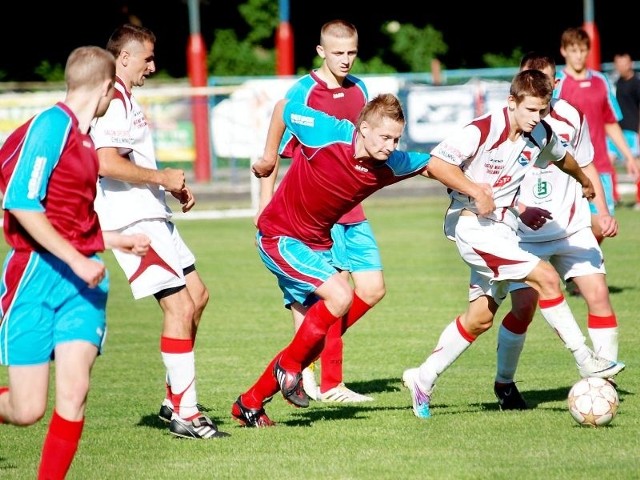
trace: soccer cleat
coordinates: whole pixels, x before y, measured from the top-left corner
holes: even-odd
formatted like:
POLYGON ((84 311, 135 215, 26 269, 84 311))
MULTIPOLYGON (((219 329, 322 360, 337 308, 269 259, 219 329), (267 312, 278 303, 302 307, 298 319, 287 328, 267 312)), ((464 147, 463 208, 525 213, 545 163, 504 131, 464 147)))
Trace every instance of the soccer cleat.
POLYGON ((515 383, 513 382, 506 384, 496 383, 494 385, 494 393, 498 401, 500 410, 524 410, 529 408, 524 399, 517 388, 515 383))
POLYGON ((316 380, 315 373, 315 363, 311 363, 309 366, 302 370, 302 376, 303 386, 304 390, 310 398, 314 400, 318 400, 320 396, 319 388, 316 380))
POLYGON ((412 406, 414 414, 416 417, 424 419, 430 418, 431 415, 429 406, 430 400, 430 392, 426 392, 421 389, 418 384, 418 368, 412 368, 404 371, 402 378, 404 386, 408 388, 410 391, 412 399, 412 406))
POLYGON ((281 367, 279 360, 274 363, 274 375, 279 385, 279 387, 284 397, 288 402, 297 407, 305 408, 309 406, 309 397, 303 387, 302 374, 299 372, 288 371, 281 367))
POLYGON ((372 397, 360 394, 349 389, 344 383, 340 383, 340 384, 324 393, 320 393, 319 400, 323 402, 353 403, 358 403, 362 402, 373 401, 372 397))
POLYGON ((214 422, 208 417, 202 414, 192 420, 185 420, 174 414, 169 426, 170 433, 178 437, 192 439, 206 439, 227 437, 229 434, 219 430, 214 422))
POLYGON ((167 404, 163 403, 160 408, 158 415, 159 419, 168 424, 171 422, 173 413, 173 408, 167 404))
POLYGON ((612 361, 599 356, 592 352, 590 356, 582 365, 577 365, 580 376, 584 378, 589 377, 597 377, 607 379, 614 376, 625 368, 625 364, 621 362, 612 361))
POLYGON ((263 406, 259 409, 251 409, 243 405, 240 396, 239 396, 232 406, 231 413, 235 420, 239 422, 242 426, 249 427, 261 428, 275 426, 276 424, 267 415, 263 406))

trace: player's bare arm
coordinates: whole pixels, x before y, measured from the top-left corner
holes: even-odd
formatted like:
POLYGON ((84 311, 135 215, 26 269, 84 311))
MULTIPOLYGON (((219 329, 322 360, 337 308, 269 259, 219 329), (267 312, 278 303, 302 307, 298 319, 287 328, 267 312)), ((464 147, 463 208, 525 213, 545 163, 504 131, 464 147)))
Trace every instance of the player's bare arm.
POLYGON ((592 163, 582 167, 583 171, 591 181, 594 188, 595 196, 591 201, 595 206, 597 211, 596 220, 600 228, 601 235, 605 237, 613 237, 617 235, 618 231, 618 224, 614 217, 611 216, 607 206, 606 199, 598 171, 592 163))
POLYGON ((604 124, 606 133, 622 155, 625 160, 626 169, 628 174, 632 176, 634 180, 638 180, 640 177, 640 170, 632 153, 624 138, 620 125, 617 122, 604 124))
POLYGON ((283 114, 284 106, 288 100, 282 99, 275 104, 268 130, 263 155, 252 166, 252 171, 256 177, 260 178, 270 176, 276 167, 278 159, 277 155, 279 144, 285 130, 285 124, 283 118, 283 114))
POLYGON ((83 280, 92 288, 98 285, 104 277, 106 270, 105 265, 101 262, 96 261, 87 257, 74 248, 72 244, 62 237, 58 232, 51 224, 44 213, 40 212, 24 210, 11 210, 11 213, 32 237, 46 250, 67 264, 73 271, 77 275, 83 280))
POLYGON ((140 256, 144 256, 148 251, 151 241, 147 235, 143 234, 121 234, 117 232, 109 231, 103 231, 103 238, 107 249, 117 249, 127 253, 131 253, 140 256))
POLYGON ((566 152, 565 156, 560 160, 555 163, 561 170, 574 178, 582 186, 583 196, 589 200, 595 198, 595 193, 593 185, 591 181, 569 152, 566 152))
POLYGON ((429 177, 439 181, 449 188, 457 191, 469 196, 474 199, 479 216, 486 216, 492 213, 496 208, 493 199, 493 193, 491 187, 486 184, 478 184, 469 179, 458 166, 449 163, 436 156, 432 156, 429 161, 427 168, 429 172, 429 177))
POLYGON ((133 163, 126 157, 120 154, 117 148, 113 147, 104 147, 97 150, 100 165, 99 170, 100 175, 118 180, 136 184, 151 184, 163 186, 167 191, 180 193, 185 185, 185 175, 184 171, 180 169, 166 168, 160 170, 150 169, 138 166, 133 163))

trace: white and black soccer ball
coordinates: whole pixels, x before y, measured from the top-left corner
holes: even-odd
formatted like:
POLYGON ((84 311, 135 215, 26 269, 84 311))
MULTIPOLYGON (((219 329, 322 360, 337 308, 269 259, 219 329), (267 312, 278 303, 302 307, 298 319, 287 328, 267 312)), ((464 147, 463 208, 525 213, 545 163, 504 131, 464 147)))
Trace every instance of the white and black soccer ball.
POLYGON ((608 425, 616 415, 619 405, 619 398, 616 389, 611 383, 604 379, 595 377, 583 378, 573 385, 568 395, 568 406, 571 415, 579 425, 595 427, 608 425))

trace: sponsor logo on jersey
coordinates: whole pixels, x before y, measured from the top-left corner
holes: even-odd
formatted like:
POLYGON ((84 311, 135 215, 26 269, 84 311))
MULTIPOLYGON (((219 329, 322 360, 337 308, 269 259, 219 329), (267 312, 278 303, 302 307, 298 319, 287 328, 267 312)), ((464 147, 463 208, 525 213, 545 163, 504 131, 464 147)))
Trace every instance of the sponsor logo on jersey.
POLYGON ((345 97, 344 92, 337 92, 339 93, 334 93, 333 96, 334 99, 343 98, 345 97))
POLYGON ((369 172, 369 169, 359 164, 357 164, 353 167, 357 170, 361 172, 365 173, 369 172))
POLYGON ((310 127, 314 127, 314 119, 313 117, 297 114, 291 114, 291 115, 290 119, 292 123, 310 127))
POLYGON ((511 176, 505 175, 506 176, 501 177, 495 182, 494 187, 497 188, 505 185, 511 182, 512 178, 511 176))

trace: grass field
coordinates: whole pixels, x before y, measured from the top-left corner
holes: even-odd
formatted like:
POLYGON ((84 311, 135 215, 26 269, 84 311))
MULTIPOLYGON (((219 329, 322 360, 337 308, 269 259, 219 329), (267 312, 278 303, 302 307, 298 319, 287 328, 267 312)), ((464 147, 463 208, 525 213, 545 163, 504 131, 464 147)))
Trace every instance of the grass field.
MULTIPOLYGON (((621 406, 611 426, 595 429, 579 427, 567 412, 566 395, 578 376, 572 357, 538 313, 531 327, 517 376, 519 388, 533 408, 524 412, 500 412, 493 394, 496 326, 484 335, 440 378, 433 400, 431 420, 419 420, 412 415, 410 396, 399 380, 405 368, 419 365, 433 348, 443 327, 466 308, 468 273, 455 248, 442 234, 441 224, 447 201, 445 197, 392 199, 371 197, 365 206, 382 251, 388 295, 345 336, 345 380, 354 390, 374 396, 375 402, 348 406, 313 402, 308 409, 293 409, 278 394, 266 409, 278 426, 268 429, 243 429, 229 416, 232 402, 255 381, 273 355, 291 339, 292 325, 273 276, 262 266, 253 244, 254 227, 251 219, 179 221, 180 230, 197 255, 197 266, 213 294, 201 324, 197 344, 198 399, 230 438, 206 441, 174 439, 156 416, 164 393, 164 373, 159 352, 160 311, 153 298, 135 302, 110 252, 103 254, 111 270, 112 288, 108 309, 109 333, 105 351, 95 366, 84 435, 68 479, 266 479, 277 478, 370 479, 567 479, 602 478, 631 479, 640 477, 640 376, 640 331, 635 327, 640 307, 640 213, 624 207, 616 213, 622 228, 618 238, 604 242, 609 284, 620 327, 620 358, 628 366, 618 377, 621 406)), ((0 480, 34 478, 50 409, 43 422, 25 429, 0 424, 0 480)), ((581 298, 567 298, 581 326, 586 324, 586 309, 581 298)), ((500 321, 509 309, 506 302, 497 314, 500 321)), ((0 385, 6 382, 6 369, 0 369, 0 385)))

